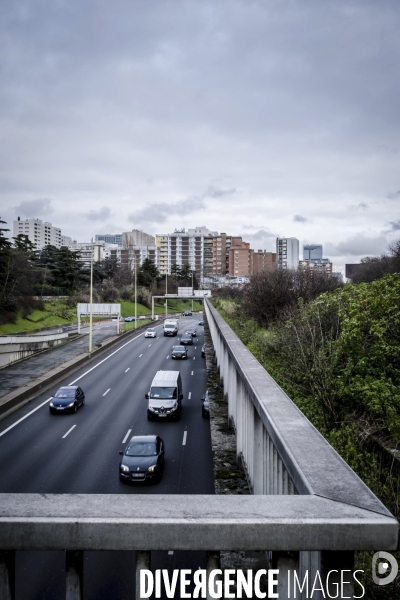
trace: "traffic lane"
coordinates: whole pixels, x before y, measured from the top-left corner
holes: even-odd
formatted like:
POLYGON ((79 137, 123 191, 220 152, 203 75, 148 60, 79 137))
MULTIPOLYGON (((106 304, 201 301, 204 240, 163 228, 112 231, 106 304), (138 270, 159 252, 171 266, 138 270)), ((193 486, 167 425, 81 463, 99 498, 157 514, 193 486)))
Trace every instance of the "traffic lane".
MULTIPOLYGON (((115 428, 121 430, 120 422, 129 423, 132 419, 133 402, 117 402, 132 395, 128 389, 132 381, 128 377, 119 381, 118 389, 112 391, 96 405, 96 413, 87 410, 88 405, 73 416, 74 422, 66 415, 51 417, 48 413, 48 417, 52 422, 49 430, 51 434, 50 445, 39 444, 34 434, 24 431, 24 438, 36 440, 32 443, 22 445, 23 450, 17 455, 25 461, 25 467, 21 466, 14 455, 16 480, 6 476, 7 484, 5 491, 18 491, 79 492, 116 493, 112 478, 113 464, 107 460, 110 454, 108 448, 119 436, 113 432, 115 428), (74 426, 78 416, 79 422, 66 440, 60 443, 60 434, 65 435, 69 430, 57 428, 53 423, 55 419, 64 425, 69 420, 68 425, 74 426), (41 463, 43 473, 39 476, 38 467, 41 463)), ((170 449, 170 478, 169 493, 179 493, 179 483, 181 479, 181 461, 180 436, 171 428, 166 427, 165 440, 170 449)), ((131 429, 133 433, 153 433, 155 428, 147 423, 147 403, 143 397, 150 385, 142 381, 143 369, 138 381, 132 383, 135 390, 135 402, 140 404, 138 414, 134 415, 131 429)), ((155 371, 150 369, 147 379, 150 381, 155 371)), ((190 385, 184 377, 184 389, 190 385)), ((88 377, 97 377, 93 370, 88 377)), ((158 358, 163 361, 162 351, 158 358)))
MULTIPOLYGON (((83 386, 86 392, 86 408, 80 408, 76 415, 61 415, 50 418, 47 401, 42 407, 13 429, 0 438, 0 453, 2 466, 9 465, 14 465, 14 472, 17 484, 23 481, 32 482, 32 474, 37 471, 37 464, 45 463, 49 456, 57 457, 61 437, 66 433, 65 427, 75 416, 75 421, 85 426, 85 420, 81 412, 97 405, 99 400, 109 388, 105 384, 109 386, 113 384, 109 376, 114 375, 120 386, 121 380, 121 362, 120 358, 127 354, 126 359, 130 365, 133 357, 140 352, 140 348, 136 346, 133 354, 125 342, 123 349, 118 354, 119 365, 103 372, 104 366, 100 364, 107 358, 97 361, 97 365, 90 366, 85 376, 79 375, 79 383, 86 379, 87 387, 83 386), (21 462, 27 462, 28 468, 27 474, 21 466, 21 462), (103 383, 105 377, 109 378, 103 383), (41 455, 38 454, 41 447, 41 455), (45 440, 46 444, 40 443, 45 440)), ((2 431, 6 431, 8 427, 30 412, 50 397, 48 392, 39 396, 36 401, 30 403, 3 421, 3 427, 2 431)), ((59 386, 71 383, 70 376, 53 387, 50 393, 54 393, 59 386)), ((13 487, 13 477, 6 477, 7 488, 13 487)), ((1 469, 3 476, 0 480, 4 485, 4 475, 9 469, 1 469)), ((127 379, 126 378, 125 388, 129 384, 127 379)), ((115 352, 110 353, 115 356, 115 352)))

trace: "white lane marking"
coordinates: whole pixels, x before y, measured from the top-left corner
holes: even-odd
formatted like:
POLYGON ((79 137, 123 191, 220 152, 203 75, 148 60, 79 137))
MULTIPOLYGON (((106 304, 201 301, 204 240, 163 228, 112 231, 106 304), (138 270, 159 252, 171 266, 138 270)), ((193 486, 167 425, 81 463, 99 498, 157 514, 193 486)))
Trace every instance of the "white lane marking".
POLYGON ((132 430, 133 429, 129 429, 124 438, 122 442, 123 444, 126 443, 127 440, 132 430))
POLYGON ((152 344, 149 344, 149 346, 150 348, 152 344))
POLYGON ((167 360, 169 357, 169 355, 167 355, 167 360))
POLYGON ((66 438, 69 434, 76 426, 77 425, 73 425, 67 432, 63 437, 62 435, 62 439, 66 438))
POLYGON ((21 418, 13 424, 6 429, 0 433, 0 437, 2 436, 17 425, 18 424, 24 420, 32 414, 51 400, 51 397, 45 401, 37 407, 28 413, 28 414, 21 418))
POLYGON ((196 350, 197 348, 198 347, 193 348, 196 350))
POLYGON ((192 370, 191 374, 193 377, 194 372, 192 370))
POLYGON ((188 395, 188 400, 192 399, 191 398, 191 392, 189 392, 188 395))
POLYGON ((110 390, 110 387, 103 395, 103 397, 107 395, 110 390))
POLYGON ((104 362, 110 358, 115 354, 131 343, 135 340, 144 335, 144 333, 141 333, 127 342, 96 365, 84 373, 76 379, 67 385, 72 385, 78 381, 93 370, 97 368, 99 366, 104 362))
POLYGON ((187 432, 185 429, 183 436, 183 440, 182 445, 186 445, 187 433, 187 432))
POLYGON ((193 357, 193 360, 195 360, 195 357, 193 357))
POLYGON ((127 368, 125 371, 125 373, 129 371, 130 369, 131 368, 127 368))
POLYGON ((174 551, 168 551, 168 555, 173 555, 174 553, 174 551))
POLYGON ((143 354, 142 354, 138 356, 140 357, 139 358, 143 356, 143 354))

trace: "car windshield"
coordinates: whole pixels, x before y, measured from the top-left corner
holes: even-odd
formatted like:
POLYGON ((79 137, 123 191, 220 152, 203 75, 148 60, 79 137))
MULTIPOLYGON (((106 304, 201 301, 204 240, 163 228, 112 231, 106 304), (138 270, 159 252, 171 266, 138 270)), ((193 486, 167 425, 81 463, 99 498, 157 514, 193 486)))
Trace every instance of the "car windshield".
POLYGON ((184 347, 182 346, 175 346, 174 348, 174 352, 175 351, 185 352, 186 351, 184 347))
POLYGON ((75 395, 75 389, 61 388, 56 392, 55 397, 60 398, 65 398, 74 397, 75 395))
POLYGON ((149 333, 152 333, 156 330, 152 328, 148 328, 150 329, 147 329, 148 334, 149 333))
POLYGON ((153 456, 157 455, 156 446, 155 442, 149 442, 145 441, 143 442, 135 441, 131 441, 128 446, 125 453, 128 456, 153 456))
POLYGON ((152 387, 151 390, 151 398, 168 399, 173 399, 177 398, 177 391, 176 387, 152 387))
POLYGON ((181 339, 190 339, 191 335, 190 337, 190 334, 184 334, 181 339))

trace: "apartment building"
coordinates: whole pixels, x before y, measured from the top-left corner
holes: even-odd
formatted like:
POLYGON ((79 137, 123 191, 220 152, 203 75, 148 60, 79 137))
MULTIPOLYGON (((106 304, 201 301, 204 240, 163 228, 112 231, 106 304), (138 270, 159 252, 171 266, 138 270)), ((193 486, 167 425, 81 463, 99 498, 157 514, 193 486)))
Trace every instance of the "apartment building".
POLYGON ((286 270, 288 269, 297 270, 299 265, 299 240, 293 237, 288 238, 276 238, 276 254, 277 268, 280 270, 286 270))
POLYGON ((53 226, 50 222, 44 222, 39 219, 29 219, 21 220, 19 216, 16 221, 13 221, 13 237, 16 237, 20 234, 26 235, 38 251, 48 245, 52 245, 59 248, 63 245, 61 229, 53 226))
POLYGON ((80 243, 73 241, 67 248, 73 252, 79 253, 78 260, 86 266, 90 266, 92 253, 92 247, 93 249, 93 261, 98 262, 104 260, 105 256, 105 241, 100 241, 88 242, 80 243))
POLYGON ((264 271, 272 271, 276 270, 276 253, 270 252, 265 251, 267 250, 258 250, 253 252, 253 270, 252 272, 253 274, 264 271))
POLYGON ((172 233, 156 235, 156 246, 158 249, 158 261, 157 265, 160 273, 165 275, 171 273, 171 269, 174 264, 181 266, 189 264, 191 269, 195 272, 200 281, 211 268, 212 244, 212 237, 218 232, 211 232, 204 225, 187 231, 184 229, 176 230, 172 233))
POLYGON ((333 268, 332 262, 327 258, 323 258, 321 259, 305 260, 299 261, 299 270, 305 270, 311 272, 325 272, 332 276, 333 268))
POLYGON ((304 261, 309 260, 319 260, 323 258, 323 246, 320 244, 306 244, 308 245, 303 245, 303 259, 304 261))
POLYGON ((118 247, 122 247, 123 241, 122 243, 123 236, 122 232, 119 234, 96 234, 95 237, 95 241, 103 241, 107 244, 117 245, 118 247))
POLYGON ((132 246, 140 247, 144 247, 148 246, 153 247, 155 246, 155 237, 140 230, 134 229, 131 232, 122 232, 122 247, 125 249, 132 246))

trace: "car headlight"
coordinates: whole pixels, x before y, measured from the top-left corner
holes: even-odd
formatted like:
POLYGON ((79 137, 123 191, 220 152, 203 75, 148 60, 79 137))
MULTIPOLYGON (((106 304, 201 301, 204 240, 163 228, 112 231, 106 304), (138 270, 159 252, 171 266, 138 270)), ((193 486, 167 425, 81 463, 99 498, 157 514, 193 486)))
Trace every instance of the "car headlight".
POLYGON ((150 473, 154 473, 157 467, 157 465, 152 465, 154 466, 150 466, 148 469, 149 474, 150 473))
POLYGON ((155 412, 155 410, 153 406, 149 405, 148 408, 150 411, 155 412))
POLYGON ((50 408, 51 407, 54 407, 54 405, 52 401, 49 403, 50 408))
POLYGON ((129 467, 125 465, 122 465, 121 463, 121 471, 126 473, 129 472, 129 467))
POLYGON ((75 403, 76 402, 73 402, 69 404, 68 407, 73 407, 75 403))

